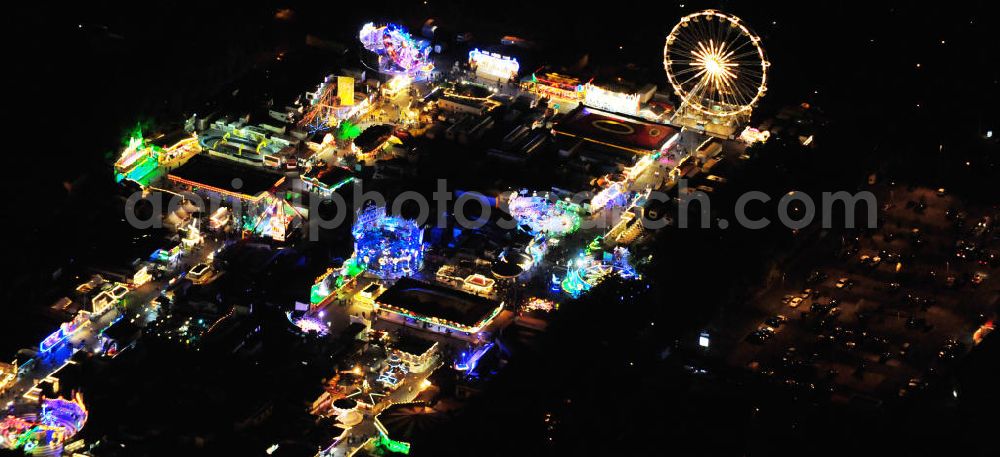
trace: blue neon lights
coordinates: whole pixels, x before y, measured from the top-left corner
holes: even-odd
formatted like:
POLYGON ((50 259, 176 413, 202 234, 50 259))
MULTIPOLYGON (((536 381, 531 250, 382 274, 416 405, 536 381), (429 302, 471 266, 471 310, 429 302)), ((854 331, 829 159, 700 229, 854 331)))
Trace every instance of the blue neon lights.
POLYGON ((467 373, 473 373, 479 361, 495 344, 491 342, 482 346, 471 352, 463 351, 460 356, 455 362, 454 368, 460 371, 464 371, 467 373))
POLYGON ((386 74, 405 75, 419 79, 429 74, 434 67, 429 57, 431 49, 428 42, 421 40, 415 40, 404 26, 391 23, 385 25, 377 26, 373 23, 367 23, 362 28, 358 37, 365 48, 379 56, 379 71, 386 74))
POLYGON ((370 272, 384 279, 397 279, 404 276, 409 276, 422 268, 424 247, 423 240, 423 230, 414 221, 395 216, 385 215, 385 208, 371 205, 359 212, 352 230, 355 240, 355 251, 354 256, 359 265, 366 267, 370 272))

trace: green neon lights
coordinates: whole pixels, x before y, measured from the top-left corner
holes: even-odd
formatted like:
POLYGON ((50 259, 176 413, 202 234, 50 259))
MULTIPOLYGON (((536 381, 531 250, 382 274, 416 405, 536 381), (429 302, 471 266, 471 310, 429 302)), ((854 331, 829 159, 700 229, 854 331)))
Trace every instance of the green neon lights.
POLYGON ((336 135, 338 139, 343 140, 352 140, 359 136, 362 132, 359 126, 355 124, 345 121, 343 121, 337 131, 336 135))
POLYGON ((411 445, 409 443, 393 440, 384 434, 380 433, 379 438, 375 445, 385 449, 391 452, 407 455, 409 454, 411 445))
POLYGON ((149 184, 150 179, 145 179, 151 174, 158 169, 159 161, 151 155, 147 155, 139 159, 138 163, 125 175, 125 178, 139 183, 144 186, 149 184))
POLYGON ((388 305, 380 304, 379 306, 386 311, 409 318, 434 325, 443 327, 452 330, 465 333, 474 333, 478 332, 495 318, 499 314, 503 307, 502 303, 494 309, 489 316, 480 321, 473 327, 460 326, 456 323, 452 324, 431 318, 419 315, 404 309, 388 305))
POLYGON ((330 269, 327 273, 319 277, 310 289, 310 301, 313 306, 319 305, 333 294, 359 275, 365 271, 365 266, 358 263, 353 257, 347 260, 339 270, 330 269), (325 285, 330 275, 336 275, 333 281, 332 288, 325 285))

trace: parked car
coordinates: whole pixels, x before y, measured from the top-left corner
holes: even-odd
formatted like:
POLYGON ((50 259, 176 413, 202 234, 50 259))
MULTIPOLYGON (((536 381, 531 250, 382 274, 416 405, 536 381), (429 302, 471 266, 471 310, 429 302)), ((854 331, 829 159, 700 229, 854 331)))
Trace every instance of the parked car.
POLYGON ((774 328, 778 328, 788 320, 784 315, 779 314, 768 318, 763 322, 770 327, 774 328))
POLYGON ((748 334, 747 341, 754 344, 762 344, 769 340, 775 333, 766 329, 758 329, 748 334))

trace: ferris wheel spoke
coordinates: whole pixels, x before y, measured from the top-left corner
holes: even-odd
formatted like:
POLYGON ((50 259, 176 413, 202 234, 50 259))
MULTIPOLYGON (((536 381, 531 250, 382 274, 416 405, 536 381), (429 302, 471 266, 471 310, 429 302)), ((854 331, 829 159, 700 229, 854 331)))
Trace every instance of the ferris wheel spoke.
POLYGON ((753 93, 757 92, 758 88, 763 84, 763 80, 759 78, 742 78, 744 79, 738 80, 738 84, 740 84, 742 88, 748 92, 753 93))
POLYGON ((702 98, 704 101, 708 101, 710 105, 715 105, 722 101, 721 93, 719 91, 719 87, 717 82, 713 80, 715 78, 708 78, 704 87, 702 98))
POLYGON ((720 43, 719 26, 718 18, 714 18, 709 21, 704 21, 705 23, 706 35, 717 45, 720 43))
POLYGON ((675 78, 681 76, 694 72, 703 71, 702 69, 696 66, 692 66, 679 71, 678 71, 674 74, 675 78))
POLYGON ((763 71, 761 68, 761 62, 746 62, 748 63, 743 63, 733 68, 742 74, 753 77, 758 78, 763 75, 763 71))
POLYGON ((674 73, 674 79, 678 79, 683 76, 687 75, 691 73, 699 73, 704 71, 704 68, 697 66, 693 66, 680 70, 674 73))
POLYGON ((677 59, 671 60, 671 64, 672 63, 682 68, 690 67, 693 66, 697 66, 701 64, 702 61, 688 58, 681 58, 677 59))
POLYGON ((761 74, 755 74, 751 72, 743 72, 738 80, 749 88, 755 89, 763 83, 764 79, 761 74))
POLYGON ((736 43, 737 43, 742 35, 738 27, 732 26, 732 24, 727 24, 725 38, 727 45, 727 49, 732 47, 736 43), (733 31, 737 32, 735 36, 733 36, 733 31))
POLYGON ((690 39, 684 38, 680 38, 675 41, 675 47, 677 55, 691 56, 693 52, 699 49, 699 45, 698 41, 694 41, 690 39))
POLYGON ((746 104, 745 99, 741 93, 737 92, 733 92, 730 96, 731 103, 729 105, 728 109, 731 111, 738 111, 742 109, 746 104))
POLYGON ((735 73, 740 75, 744 75, 748 77, 754 77, 759 79, 759 76, 762 74, 759 68, 754 68, 753 63, 748 65, 737 65, 728 68, 735 73))
POLYGON ((737 61, 741 61, 754 62, 760 64, 759 55, 757 49, 752 50, 730 56, 727 57, 727 60, 737 61), (754 59, 755 56, 758 59, 754 59))
POLYGON ((736 102, 735 104, 742 106, 746 105, 753 97, 748 96, 749 91, 748 93, 745 89, 745 87, 741 86, 741 83, 738 79, 730 84, 732 88, 736 102))
POLYGON ((728 80, 722 79, 724 80, 719 81, 719 99, 723 102, 722 104, 724 107, 735 106, 737 105, 736 98, 737 94, 734 93, 730 84, 728 80))
POLYGON ((701 97, 702 97, 702 93, 705 89, 705 79, 701 79, 693 86, 689 92, 689 98, 690 98, 700 103, 701 97))
POLYGON ((690 35, 692 36, 684 35, 675 35, 674 38, 675 41, 684 44, 686 48, 691 49, 697 48, 697 42, 701 39, 696 35, 690 35))
POLYGON ((668 55, 670 62, 683 62, 685 63, 698 62, 701 60, 696 58, 694 52, 682 53, 684 54, 679 53, 673 54, 668 55))
POLYGON ((683 29, 681 35, 690 37, 696 40, 703 38, 703 28, 700 20, 693 20, 688 22, 687 33, 683 33, 684 31, 683 29))
POLYGON ((763 74, 760 69, 752 65, 741 65, 739 66, 731 67, 730 69, 739 74, 746 76, 746 77, 760 79, 760 76, 763 74))
POLYGON ((745 105, 744 99, 741 94, 737 93, 730 93, 732 94, 729 96, 730 102, 727 107, 731 110, 738 110, 745 105))
POLYGON ((695 51, 694 50, 688 51, 682 53, 676 52, 668 54, 668 59, 672 62, 683 62, 687 63, 694 62, 698 62, 701 60, 695 57, 695 51))
POLYGON ((704 70, 701 70, 694 75, 683 82, 679 83, 679 86, 683 88, 685 86, 689 83, 700 77, 701 77, 696 84, 696 85, 700 84, 703 80, 703 76, 705 72, 704 70))
POLYGON ((759 86, 750 87, 747 83, 742 83, 742 88, 741 93, 743 93, 744 97, 740 104, 746 105, 751 103, 757 95, 759 86))
POLYGON ((756 46, 753 46, 753 41, 749 39, 742 39, 738 45, 734 42, 729 48, 726 53, 728 59, 739 59, 742 54, 736 54, 742 51, 747 45, 751 45, 752 47, 750 51, 746 51, 753 55, 757 54, 756 46))
POLYGON ((719 51, 724 51, 725 47, 731 42, 730 38, 733 27, 731 27, 729 21, 720 21, 719 33, 718 34, 720 42, 722 45, 722 49, 719 51))

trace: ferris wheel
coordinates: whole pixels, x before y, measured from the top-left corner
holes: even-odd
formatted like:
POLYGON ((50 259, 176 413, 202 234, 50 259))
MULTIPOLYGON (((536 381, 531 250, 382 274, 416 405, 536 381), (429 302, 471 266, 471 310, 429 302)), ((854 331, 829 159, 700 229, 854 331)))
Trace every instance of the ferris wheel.
POLYGON ((669 81, 675 92, 682 100, 682 108, 691 108, 703 114, 718 117, 730 117, 748 114, 766 91, 768 62, 759 37, 737 17, 714 10, 704 10, 683 17, 667 36, 664 52, 664 65, 669 81))

